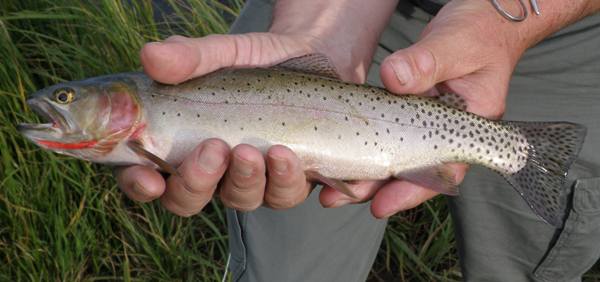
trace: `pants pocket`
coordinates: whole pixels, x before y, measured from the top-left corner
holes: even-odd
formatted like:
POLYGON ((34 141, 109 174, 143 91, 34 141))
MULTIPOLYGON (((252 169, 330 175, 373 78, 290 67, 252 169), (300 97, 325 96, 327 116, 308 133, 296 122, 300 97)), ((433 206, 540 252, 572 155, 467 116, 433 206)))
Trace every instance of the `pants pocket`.
POLYGON ((541 281, 580 281, 581 277, 600 257, 600 178, 579 179, 574 183, 573 196, 573 205, 564 227, 560 233, 555 243, 551 248, 544 259, 534 272, 535 279, 541 281))

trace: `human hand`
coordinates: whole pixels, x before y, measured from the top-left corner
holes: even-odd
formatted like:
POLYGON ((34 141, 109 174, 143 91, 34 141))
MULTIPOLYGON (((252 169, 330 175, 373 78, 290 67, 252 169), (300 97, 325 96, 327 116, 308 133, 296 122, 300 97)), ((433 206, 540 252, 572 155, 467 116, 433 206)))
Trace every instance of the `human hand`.
MULTIPOLYGON (((290 58, 312 53, 322 53, 331 59, 342 79, 359 83, 364 81, 378 35, 377 30, 382 30, 386 20, 380 15, 390 14, 396 1, 383 1, 378 5, 372 5, 367 9, 356 9, 361 0, 342 1, 355 3, 342 6, 349 15, 366 12, 372 23, 368 28, 356 27, 355 21, 347 22, 351 17, 343 19, 329 14, 340 12, 337 1, 316 1, 315 5, 307 5, 294 1, 279 1, 275 10, 274 20, 269 33, 253 33, 238 35, 213 35, 201 38, 171 37, 163 42, 146 44, 141 52, 141 59, 146 73, 155 80, 173 85, 224 67, 263 67, 273 65, 290 58), (299 9, 305 12, 298 18, 299 9)), ((221 140, 211 139, 203 142, 185 159, 178 169, 183 181, 176 175, 172 175, 165 181, 157 171, 144 166, 132 166, 118 169, 116 173, 119 186, 132 199, 144 202, 159 198, 165 208, 178 215, 189 216, 198 213, 212 199, 218 184, 222 184, 218 192, 222 201, 226 206, 244 211, 252 210, 264 203, 274 208, 288 208, 297 205, 307 197, 310 189, 299 159, 288 149, 282 146, 272 146, 264 157, 256 148, 243 144, 231 149, 221 140)))
MULTIPOLYGON (((487 118, 494 119, 500 118, 504 112, 509 80, 518 60, 530 42, 518 36, 514 29, 514 25, 500 16, 488 2, 455 0, 447 4, 429 24, 425 29, 419 41, 410 47, 396 52, 385 59, 381 66, 381 78, 387 89, 394 93, 401 94, 407 93, 432 96, 441 91, 447 91, 459 94, 466 102, 468 111, 487 118)), ((371 209, 373 215, 380 218, 387 217, 400 211, 412 208, 433 197, 439 193, 403 180, 394 180, 379 187, 375 185, 350 186, 361 198, 352 199, 330 188, 325 189, 321 195, 321 202, 324 206, 337 207, 345 204, 364 201, 372 198, 371 209)), ((447 164, 454 173, 456 184, 461 182, 467 170, 467 164, 447 164)))

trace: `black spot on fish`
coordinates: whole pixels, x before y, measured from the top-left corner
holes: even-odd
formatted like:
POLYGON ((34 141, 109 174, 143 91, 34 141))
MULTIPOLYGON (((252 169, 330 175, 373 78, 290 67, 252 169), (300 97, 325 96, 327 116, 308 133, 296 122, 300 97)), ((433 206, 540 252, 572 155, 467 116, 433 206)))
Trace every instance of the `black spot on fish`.
POLYGON ((286 125, 285 122, 282 122, 282 126, 285 126, 286 125))
POLYGON ((178 118, 180 115, 181 117, 181 113, 177 113, 178 118))

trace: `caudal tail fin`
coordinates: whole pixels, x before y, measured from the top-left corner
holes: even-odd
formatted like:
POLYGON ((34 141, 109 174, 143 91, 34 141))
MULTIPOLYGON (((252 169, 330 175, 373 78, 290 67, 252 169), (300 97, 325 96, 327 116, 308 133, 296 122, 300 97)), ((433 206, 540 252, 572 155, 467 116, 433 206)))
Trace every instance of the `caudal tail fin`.
POLYGON ((565 122, 506 122, 519 129, 526 138, 529 144, 527 163, 521 170, 513 174, 504 176, 508 181, 522 196, 535 213, 547 222, 559 228, 562 227, 567 214, 568 208, 569 187, 565 185, 567 171, 577 156, 582 146, 586 133, 586 129, 583 125, 565 122))

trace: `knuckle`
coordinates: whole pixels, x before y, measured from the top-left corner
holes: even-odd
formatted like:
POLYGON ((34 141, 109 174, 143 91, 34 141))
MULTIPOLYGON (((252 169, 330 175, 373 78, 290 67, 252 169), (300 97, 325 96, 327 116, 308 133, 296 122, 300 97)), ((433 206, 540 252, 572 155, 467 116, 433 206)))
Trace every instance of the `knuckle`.
POLYGON ((298 205, 301 201, 295 198, 290 198, 286 197, 282 198, 275 198, 271 196, 267 196, 265 200, 271 208, 276 209, 286 209, 294 207, 298 205))
POLYGON ((262 202, 260 201, 244 203, 230 199, 226 196, 222 196, 221 198, 221 202, 226 206, 230 208, 234 209, 238 211, 246 212, 255 210, 262 205, 262 202))
POLYGON ((265 196, 265 201, 268 205, 270 207, 274 209, 285 209, 294 207, 298 205, 306 198, 307 194, 301 193, 297 193, 292 195, 288 194, 283 194, 283 195, 276 193, 267 193, 265 196))
POLYGON ((202 196, 207 194, 211 194, 216 188, 217 183, 205 183, 207 182, 197 180, 193 181, 195 179, 186 178, 185 176, 181 177, 175 175, 171 175, 167 183, 168 189, 175 190, 180 190, 175 188, 181 188, 181 190, 184 190, 190 194, 196 196, 202 196))
POLYGON ((170 212, 178 216, 187 218, 197 214, 200 213, 203 207, 192 209, 181 207, 181 206, 174 203, 175 202, 168 201, 162 200, 164 201, 161 201, 164 208, 168 210, 170 212))
POLYGON ((255 175, 248 177, 241 176, 234 174, 230 176, 230 180, 232 188, 238 192, 247 192, 247 191, 259 188, 264 188, 264 178, 259 175, 255 175))

